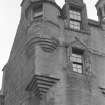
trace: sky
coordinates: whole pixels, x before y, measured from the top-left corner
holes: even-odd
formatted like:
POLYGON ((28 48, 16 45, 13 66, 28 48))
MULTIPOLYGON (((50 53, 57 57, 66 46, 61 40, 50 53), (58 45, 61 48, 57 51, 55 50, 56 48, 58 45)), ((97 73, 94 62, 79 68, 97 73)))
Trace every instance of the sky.
MULTIPOLYGON (((2 70, 3 66, 7 63, 10 53, 12 45, 13 45, 14 38, 16 34, 17 27, 19 23, 21 10, 20 3, 21 5, 22 0, 1 0, 0 5, 0 87, 1 89, 2 77, 2 73, 3 75, 2 70)), ((86 2, 87 10, 88 18, 96 20, 98 20, 96 12, 95 5, 97 1, 98 0, 84 0, 85 4, 86 2)), ((63 6, 64 2, 64 0, 55 0, 57 4, 61 7, 63 6)))

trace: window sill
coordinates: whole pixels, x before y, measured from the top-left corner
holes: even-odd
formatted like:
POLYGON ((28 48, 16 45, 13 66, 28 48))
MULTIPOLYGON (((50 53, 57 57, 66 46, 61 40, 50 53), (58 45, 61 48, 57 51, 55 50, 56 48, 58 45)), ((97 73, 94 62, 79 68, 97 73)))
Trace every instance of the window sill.
POLYGON ((82 30, 84 29, 79 30, 68 28, 70 27, 66 27, 63 29, 72 31, 82 33, 90 35, 90 32, 88 31, 82 30))
POLYGON ((81 79, 79 80, 84 80, 85 79, 85 75, 82 73, 75 72, 73 71, 69 71, 68 75, 72 78, 81 79))
POLYGON ((87 78, 88 75, 90 78, 90 74, 85 74, 85 72, 80 73, 73 71, 71 67, 69 65, 67 68, 68 75, 71 77, 77 78, 78 79, 82 79, 82 80, 87 78))
POLYGON ((32 18, 32 22, 42 21, 43 20, 43 16, 38 16, 40 17, 36 17, 32 18))

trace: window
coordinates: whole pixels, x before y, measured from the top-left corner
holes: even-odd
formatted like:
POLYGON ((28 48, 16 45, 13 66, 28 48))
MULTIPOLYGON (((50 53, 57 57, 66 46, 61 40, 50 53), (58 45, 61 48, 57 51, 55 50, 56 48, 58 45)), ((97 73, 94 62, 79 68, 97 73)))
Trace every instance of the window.
POLYGON ((74 7, 70 7, 69 13, 70 23, 71 24, 69 24, 71 29, 73 29, 80 30, 81 26, 81 9, 76 8, 74 7))
POLYGON ((83 71, 83 50, 73 48, 72 50, 72 54, 70 58, 70 59, 72 62, 73 71, 78 73, 82 73, 83 71))
POLYGON ((44 16, 43 15, 43 11, 42 4, 38 5, 33 8, 33 17, 34 19, 40 17, 44 16))

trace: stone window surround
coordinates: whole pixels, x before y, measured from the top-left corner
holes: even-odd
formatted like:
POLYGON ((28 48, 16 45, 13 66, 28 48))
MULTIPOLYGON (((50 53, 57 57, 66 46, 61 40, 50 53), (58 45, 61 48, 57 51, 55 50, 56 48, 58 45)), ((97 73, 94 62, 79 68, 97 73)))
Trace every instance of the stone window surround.
POLYGON ((83 48, 83 47, 79 47, 79 46, 77 47, 77 46, 74 46, 74 45, 72 46, 72 45, 68 45, 68 47, 66 47, 66 49, 67 51, 66 51, 66 64, 67 64, 67 67, 69 69, 69 72, 72 72, 77 74, 80 74, 80 75, 90 75, 92 71, 91 71, 91 61, 90 60, 92 60, 90 59, 90 54, 88 54, 87 49, 83 48), (82 54, 83 65, 82 65, 82 73, 78 73, 78 72, 73 72, 72 62, 70 58, 72 54, 72 48, 75 48, 75 49, 81 50, 83 53, 82 54), (89 58, 87 59, 87 57, 89 58), (87 63, 87 62, 89 62, 87 63), (87 66, 87 65, 89 65, 87 66), (88 66, 90 66, 88 67, 88 66), (88 60, 88 61, 87 61, 88 60))

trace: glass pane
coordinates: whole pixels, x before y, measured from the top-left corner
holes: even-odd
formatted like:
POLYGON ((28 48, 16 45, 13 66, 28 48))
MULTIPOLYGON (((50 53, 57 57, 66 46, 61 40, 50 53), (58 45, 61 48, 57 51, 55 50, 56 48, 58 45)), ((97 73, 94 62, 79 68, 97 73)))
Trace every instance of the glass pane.
POLYGON ((72 19, 76 20, 81 21, 81 13, 79 11, 71 10, 69 12, 70 19, 72 19))
POLYGON ((78 57, 77 58, 77 62, 80 63, 81 63, 82 59, 78 57))
POLYGON ((82 56, 81 55, 73 54, 72 55, 70 59, 73 63, 74 62, 82 63, 82 56))
POLYGON ((74 73, 75 72, 78 72, 77 68, 73 68, 74 73))
POLYGON ((72 57, 71 61, 72 59, 72 62, 76 62, 76 60, 77 62, 76 57, 72 57))
POLYGON ((73 64, 73 68, 76 68, 77 65, 75 64, 73 64))
POLYGON ((78 70, 79 69, 82 69, 82 65, 77 65, 78 70))
POLYGON ((70 20, 70 28, 78 30, 80 30, 80 22, 70 20))
POLYGON ((72 14, 70 14, 70 18, 73 19, 74 19, 74 15, 72 14))
POLYGON ((73 64, 73 71, 80 73, 82 73, 82 65, 77 64, 73 64))
POLYGON ((82 69, 78 69, 78 73, 82 73, 82 69))

